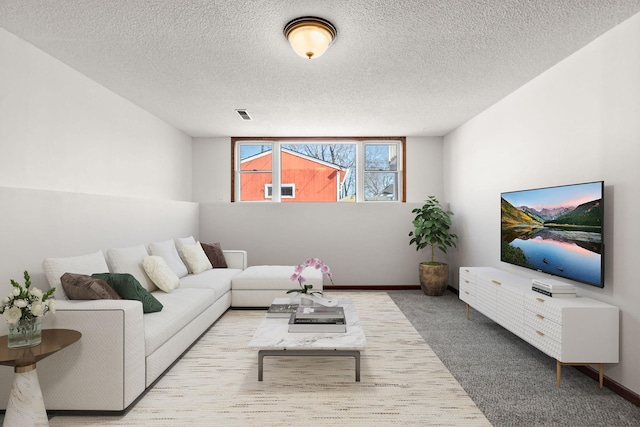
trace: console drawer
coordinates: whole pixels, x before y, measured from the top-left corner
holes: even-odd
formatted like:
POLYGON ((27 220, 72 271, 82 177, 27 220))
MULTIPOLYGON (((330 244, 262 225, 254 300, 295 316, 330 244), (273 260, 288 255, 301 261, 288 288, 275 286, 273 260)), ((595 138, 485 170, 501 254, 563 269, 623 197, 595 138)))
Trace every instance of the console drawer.
POLYGON ((525 326, 524 331, 524 339, 546 354, 558 360, 561 360, 562 348, 561 344, 542 332, 529 326, 525 326))
POLYGON ((471 277, 468 276, 461 273, 459 283, 459 298, 463 301, 471 305, 475 304, 476 299, 475 292, 475 286, 472 281, 471 277))
POLYGON ((562 322, 562 307, 555 304, 550 297, 547 297, 541 294, 540 296, 535 296, 527 295, 525 298, 525 309, 537 314, 539 314, 552 321, 561 324, 562 322))
POLYGON ((547 318, 540 314, 526 311, 525 318, 525 325, 533 329, 541 332, 545 335, 560 343, 562 342, 562 326, 559 324, 547 318))

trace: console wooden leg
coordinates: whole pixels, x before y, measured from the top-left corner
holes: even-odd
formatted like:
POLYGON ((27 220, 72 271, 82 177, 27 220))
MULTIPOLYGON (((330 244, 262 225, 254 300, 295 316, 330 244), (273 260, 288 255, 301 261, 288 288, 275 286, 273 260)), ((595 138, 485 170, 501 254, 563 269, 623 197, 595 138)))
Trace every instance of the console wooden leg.
POLYGON ((466 304, 466 319, 469 320, 469 304, 466 304))
POLYGON ((599 363, 599 386, 601 390, 603 387, 604 368, 604 363, 599 363))
POLYGON ((562 363, 558 360, 556 361, 557 369, 557 387, 560 388, 561 380, 561 371, 562 363))

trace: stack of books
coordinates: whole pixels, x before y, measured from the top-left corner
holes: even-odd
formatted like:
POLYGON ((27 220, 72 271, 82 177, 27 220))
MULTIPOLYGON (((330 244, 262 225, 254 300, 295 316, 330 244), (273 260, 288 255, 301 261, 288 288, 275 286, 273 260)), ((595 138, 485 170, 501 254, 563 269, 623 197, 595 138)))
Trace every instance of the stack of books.
POLYGON ((273 303, 269 308, 266 315, 267 318, 290 318, 293 313, 295 313, 299 305, 298 304, 282 303, 273 303))
POLYGON ((346 321, 343 307, 334 306, 334 307, 315 306, 311 307, 299 306, 293 314, 291 314, 289 322, 289 332, 326 333, 342 333, 346 332, 346 321))
POLYGON ((550 297, 561 298, 569 298, 576 297, 576 288, 572 285, 555 280, 551 279, 532 279, 532 290, 536 292, 541 293, 550 297))

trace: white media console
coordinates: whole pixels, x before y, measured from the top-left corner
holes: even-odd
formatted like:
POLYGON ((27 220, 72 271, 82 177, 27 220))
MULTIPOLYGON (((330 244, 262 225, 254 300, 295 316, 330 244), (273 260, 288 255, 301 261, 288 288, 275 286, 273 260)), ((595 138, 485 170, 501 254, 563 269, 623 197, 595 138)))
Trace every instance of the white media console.
POLYGON ((466 315, 469 320, 469 306, 475 309, 556 360, 557 370, 557 386, 560 387, 561 369, 562 365, 598 365, 600 388, 603 384, 604 363, 619 363, 619 308, 587 297, 561 298, 553 298, 531 290, 531 279, 489 267, 461 267, 459 279, 459 298, 466 303, 466 315))

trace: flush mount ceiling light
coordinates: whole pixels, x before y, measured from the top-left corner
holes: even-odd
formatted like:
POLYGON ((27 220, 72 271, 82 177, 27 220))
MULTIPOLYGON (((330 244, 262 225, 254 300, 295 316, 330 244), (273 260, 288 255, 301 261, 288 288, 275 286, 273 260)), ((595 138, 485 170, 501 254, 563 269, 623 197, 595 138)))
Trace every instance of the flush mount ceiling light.
POLYGON ((284 34, 287 39, 296 53, 303 58, 314 59, 320 57, 328 48, 332 43, 336 36, 337 32, 333 24, 326 20, 321 18, 308 16, 294 19, 287 24, 284 29, 284 34))

